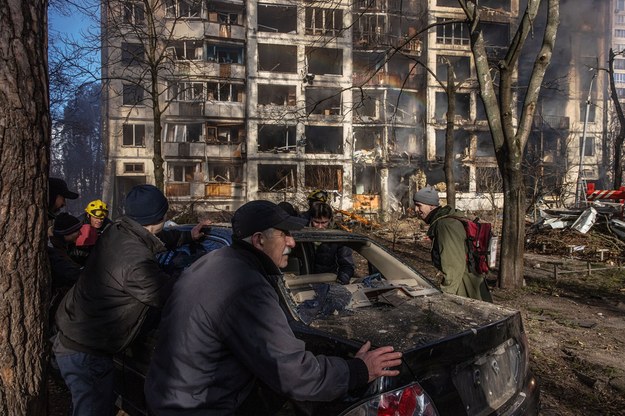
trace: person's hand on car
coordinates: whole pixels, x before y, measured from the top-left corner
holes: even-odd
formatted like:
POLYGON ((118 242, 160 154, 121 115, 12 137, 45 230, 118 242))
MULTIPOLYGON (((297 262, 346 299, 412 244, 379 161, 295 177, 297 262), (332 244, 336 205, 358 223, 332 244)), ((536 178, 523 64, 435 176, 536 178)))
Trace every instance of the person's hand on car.
POLYGON ((371 346, 370 341, 367 341, 356 354, 356 358, 359 358, 364 361, 367 367, 369 375, 369 383, 379 377, 386 376, 396 376, 399 374, 399 370, 390 370, 390 368, 399 366, 401 363, 402 352, 395 352, 393 346, 388 346, 380 347, 374 350, 370 350, 371 346))
POLYGON ((191 233, 192 238, 193 240, 197 240, 201 239, 205 237, 205 233, 202 230, 202 228, 208 226, 212 224, 212 221, 208 219, 205 219, 192 228, 191 233))

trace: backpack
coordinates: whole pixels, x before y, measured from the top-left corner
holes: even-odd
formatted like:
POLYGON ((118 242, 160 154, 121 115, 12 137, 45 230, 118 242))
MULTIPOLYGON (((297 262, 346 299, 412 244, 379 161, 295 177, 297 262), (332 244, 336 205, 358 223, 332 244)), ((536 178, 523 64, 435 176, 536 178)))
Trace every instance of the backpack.
POLYGON ((478 217, 472 220, 465 217, 455 216, 451 215, 450 218, 454 218, 460 221, 464 226, 466 235, 467 257, 467 265, 470 272, 477 275, 482 275, 487 274, 491 267, 495 265, 498 238, 492 236, 492 224, 485 222, 481 222, 478 217))

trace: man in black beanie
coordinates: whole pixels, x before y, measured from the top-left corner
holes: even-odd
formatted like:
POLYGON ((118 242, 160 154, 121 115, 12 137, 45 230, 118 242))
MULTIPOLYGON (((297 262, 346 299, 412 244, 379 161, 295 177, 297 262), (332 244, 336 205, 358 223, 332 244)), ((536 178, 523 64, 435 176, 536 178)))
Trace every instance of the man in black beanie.
POLYGON ((461 221, 456 218, 465 215, 461 212, 448 205, 441 207, 438 192, 431 186, 426 186, 415 193, 413 199, 416 214, 430 226, 427 233, 432 242, 431 256, 434 266, 443 273, 444 277, 440 287, 444 292, 466 297, 492 302, 492 297, 483 278, 470 272, 466 260, 467 253, 465 228, 461 221))
POLYGON ((125 349, 137 335, 150 307, 160 308, 168 297, 175 279, 161 269, 156 259, 157 253, 204 237, 200 229, 207 223, 200 223, 189 232, 163 229, 168 209, 167 199, 159 189, 151 185, 134 186, 125 199, 125 216, 110 225, 98 240, 77 282, 63 298, 56 314, 58 332, 53 348, 60 371, 72 394, 74 415, 92 414, 103 415, 112 415, 114 402, 113 385, 113 355, 125 349))

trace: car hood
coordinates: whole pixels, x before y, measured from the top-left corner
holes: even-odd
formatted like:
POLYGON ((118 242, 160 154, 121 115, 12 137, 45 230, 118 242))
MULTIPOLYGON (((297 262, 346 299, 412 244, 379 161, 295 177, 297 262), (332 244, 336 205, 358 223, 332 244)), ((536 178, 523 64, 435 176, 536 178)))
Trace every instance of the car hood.
POLYGON ((434 295, 412 298, 398 305, 378 305, 350 310, 313 320, 308 327, 331 334, 333 337, 360 342, 370 340, 373 346, 391 345, 397 350, 406 352, 412 349, 417 348, 468 332, 477 333, 478 329, 501 322, 519 313, 516 311, 493 304, 447 294, 438 293, 434 295))

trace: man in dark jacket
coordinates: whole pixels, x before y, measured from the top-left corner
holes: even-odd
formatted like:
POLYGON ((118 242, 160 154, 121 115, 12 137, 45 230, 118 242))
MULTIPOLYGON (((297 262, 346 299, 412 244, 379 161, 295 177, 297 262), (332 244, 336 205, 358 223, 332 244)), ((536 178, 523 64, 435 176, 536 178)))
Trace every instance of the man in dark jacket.
MULTIPOLYGON (((288 214, 274 203, 267 201, 251 201, 237 210, 232 219, 234 245, 210 252, 184 272, 176 284, 163 312, 157 344, 146 379, 144 391, 149 408, 156 415, 232 415, 239 409, 255 386, 256 379, 272 391, 297 400, 329 401, 341 396, 351 389, 364 386, 377 377, 398 375, 398 371, 389 369, 400 364, 401 353, 393 351, 392 347, 383 347, 370 351, 369 341, 358 352, 355 359, 347 360, 338 357, 316 356, 305 350, 305 343, 294 336, 270 280, 280 275, 279 267, 286 267, 289 254, 295 243, 289 232, 303 227, 304 221, 288 214)), ((268 410, 260 407, 253 409, 253 415, 264 415, 268 410)))
POLYGON ((466 231, 462 222, 452 216, 464 216, 461 212, 450 206, 441 207, 437 190, 430 186, 426 186, 415 193, 413 199, 417 215, 429 225, 427 236, 432 240, 431 256, 434 266, 443 273, 444 277, 440 287, 444 292, 471 298, 492 302, 492 298, 483 278, 470 272, 467 265, 466 231))
MULTIPOLYGON (((354 274, 354 263, 352 251, 349 247, 335 243, 322 243, 316 246, 312 257, 314 258, 313 267, 313 273, 333 273, 337 275, 337 281, 342 284, 349 284, 351 279, 354 274)), ((309 211, 311 217, 309 226, 319 229, 328 229, 333 219, 333 211, 331 206, 325 203, 320 203, 311 207, 309 211)))
POLYGON ((201 223, 190 232, 162 231, 169 204, 162 192, 152 185, 140 185, 133 188, 128 194, 125 201, 125 215, 121 220, 110 225, 98 242, 77 282, 62 300, 56 315, 56 323, 59 331, 53 348, 60 371, 71 392, 74 415, 111 415, 113 410, 113 355, 125 349, 138 333, 150 307, 161 307, 170 293, 174 280, 159 267, 155 255, 164 250, 202 237, 201 223))

